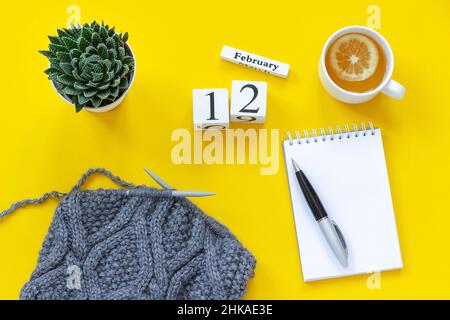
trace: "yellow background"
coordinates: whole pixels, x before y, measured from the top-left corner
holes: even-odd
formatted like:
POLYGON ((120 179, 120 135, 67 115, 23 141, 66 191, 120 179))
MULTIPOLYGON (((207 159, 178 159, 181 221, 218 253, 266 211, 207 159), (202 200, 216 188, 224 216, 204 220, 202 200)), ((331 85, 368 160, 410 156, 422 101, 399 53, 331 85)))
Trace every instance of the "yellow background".
MULTIPOLYGON (((55 189, 66 192, 89 167, 106 167, 129 181, 154 185, 141 168, 148 166, 177 188, 217 191, 217 197, 193 200, 206 212, 226 224, 254 254, 258 261, 255 278, 250 281, 245 299, 282 298, 286 299, 341 298, 450 298, 449 214, 450 80, 449 54, 450 2, 445 0, 417 1, 206 1, 42 1, 9 1, 3 3, 0 24, 3 33, 1 56, 1 107, 0 208, 6 208, 14 201, 55 189), (381 290, 369 290, 366 285, 367 275, 308 283, 302 281, 295 231, 281 150, 279 174, 262 177, 256 165, 174 165, 171 161, 171 132, 177 128, 192 128, 192 88, 230 87, 233 79, 268 81, 268 115, 264 128, 278 128, 283 136, 285 131, 372 120, 382 131, 404 265, 403 270, 381 273, 381 290), (128 31, 137 62, 137 75, 131 91, 121 106, 107 114, 95 114, 84 111, 78 114, 56 94, 43 73, 48 62, 36 52, 47 47, 47 36, 66 23, 68 5, 78 5, 81 10, 81 21, 103 20, 123 31, 128 31), (396 60, 394 78, 407 88, 406 98, 399 102, 381 95, 370 102, 355 106, 341 104, 325 93, 318 80, 317 65, 321 49, 328 36, 338 28, 354 24, 367 25, 367 7, 373 4, 381 8, 381 32, 391 44, 396 60), (221 61, 219 57, 222 44, 229 45, 289 63, 292 69, 288 79, 282 79, 221 61)), ((18 298, 20 288, 29 279, 57 202, 50 201, 43 206, 25 208, 0 221, 0 298, 18 298)), ((95 178, 88 187, 111 186, 105 179, 95 178)))

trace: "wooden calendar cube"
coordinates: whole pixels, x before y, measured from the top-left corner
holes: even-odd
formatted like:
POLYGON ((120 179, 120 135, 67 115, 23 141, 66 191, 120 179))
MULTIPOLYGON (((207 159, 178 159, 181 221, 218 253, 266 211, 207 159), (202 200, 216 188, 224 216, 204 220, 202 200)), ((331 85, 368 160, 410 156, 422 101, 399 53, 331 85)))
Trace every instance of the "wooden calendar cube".
POLYGON ((194 127, 196 130, 217 129, 226 129, 229 125, 229 112, 228 93, 228 89, 193 89, 193 111, 194 127))
POLYGON ((266 115, 267 91, 267 82, 235 81, 232 81, 231 104, 230 117, 232 122, 253 123, 264 123, 266 115))

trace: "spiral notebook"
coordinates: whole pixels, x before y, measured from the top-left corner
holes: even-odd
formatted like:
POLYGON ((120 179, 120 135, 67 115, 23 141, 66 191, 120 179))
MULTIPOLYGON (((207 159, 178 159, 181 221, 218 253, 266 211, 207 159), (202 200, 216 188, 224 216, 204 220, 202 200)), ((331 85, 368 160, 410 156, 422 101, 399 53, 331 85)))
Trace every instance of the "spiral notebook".
POLYGON ((381 131, 370 123, 367 128, 365 124, 340 127, 306 131, 301 135, 297 130, 293 138, 288 132, 288 139, 283 143, 288 179, 295 222, 303 276, 304 281, 310 281, 397 269, 402 268, 402 261, 382 141, 381 131), (330 217, 337 223, 345 237, 349 253, 349 266, 345 268, 341 266, 326 242, 317 223, 314 219, 299 186, 292 164, 291 157, 297 161, 315 189, 330 217))

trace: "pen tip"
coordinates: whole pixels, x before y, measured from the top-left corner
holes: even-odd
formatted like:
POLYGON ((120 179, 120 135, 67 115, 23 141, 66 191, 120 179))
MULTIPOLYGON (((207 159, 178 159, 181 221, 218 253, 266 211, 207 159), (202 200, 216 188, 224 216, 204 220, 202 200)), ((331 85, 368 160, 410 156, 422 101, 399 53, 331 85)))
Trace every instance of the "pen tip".
POLYGON ((300 171, 300 168, 296 161, 292 158, 291 159, 295 172, 296 170, 296 172, 300 171))

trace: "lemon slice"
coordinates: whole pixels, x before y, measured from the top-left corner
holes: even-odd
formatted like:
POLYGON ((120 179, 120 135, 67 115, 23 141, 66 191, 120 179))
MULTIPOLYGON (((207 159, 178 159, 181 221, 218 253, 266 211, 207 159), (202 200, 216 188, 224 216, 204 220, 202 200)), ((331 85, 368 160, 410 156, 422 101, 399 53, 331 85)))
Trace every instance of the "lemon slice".
POLYGON ((361 34, 353 34, 355 33, 342 36, 333 43, 330 49, 329 62, 332 69, 340 79, 353 82, 366 80, 374 74, 377 68, 379 60, 379 53, 376 44, 368 37, 361 34))

